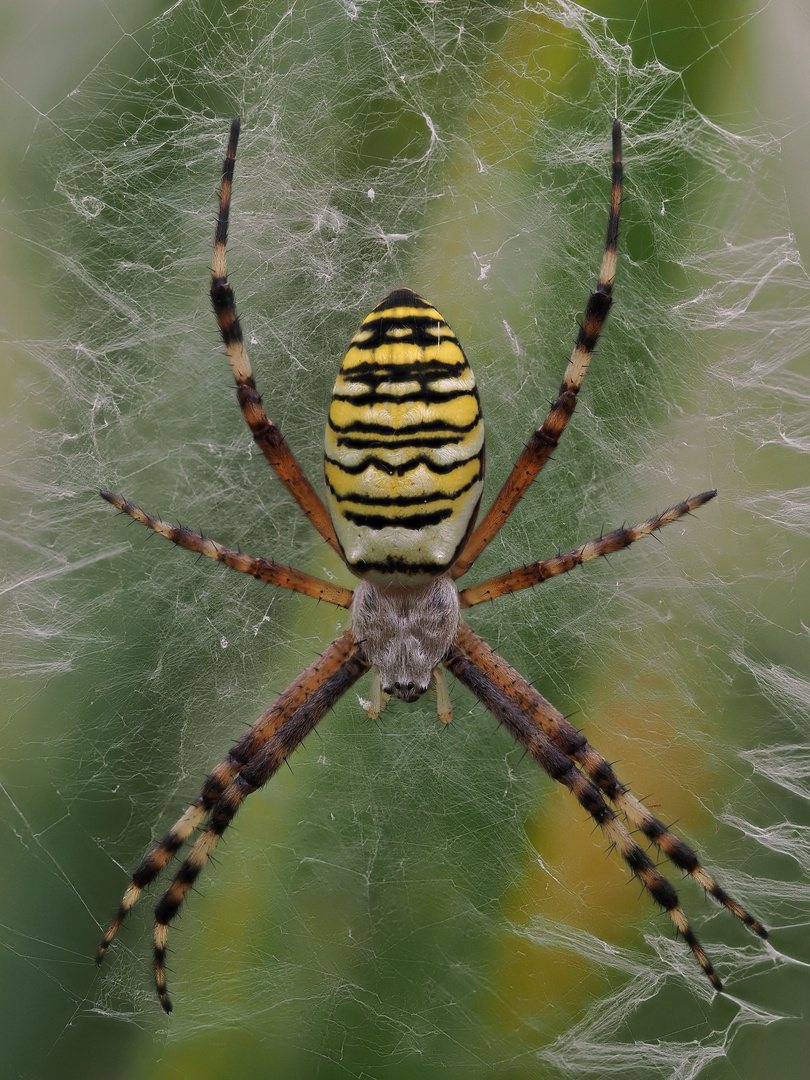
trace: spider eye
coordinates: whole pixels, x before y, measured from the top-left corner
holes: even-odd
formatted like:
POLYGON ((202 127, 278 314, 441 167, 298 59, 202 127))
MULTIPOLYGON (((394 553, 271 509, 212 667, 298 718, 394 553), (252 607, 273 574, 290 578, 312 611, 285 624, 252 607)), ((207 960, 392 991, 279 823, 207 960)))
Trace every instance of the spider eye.
POLYGON ((427 685, 418 685, 410 680, 397 680, 392 682, 382 683, 382 689, 385 694, 396 697, 407 702, 414 702, 428 689, 427 685))
POLYGON ((400 699, 409 702, 415 702, 427 689, 427 685, 418 685, 412 681, 395 681, 393 685, 393 694, 400 699))

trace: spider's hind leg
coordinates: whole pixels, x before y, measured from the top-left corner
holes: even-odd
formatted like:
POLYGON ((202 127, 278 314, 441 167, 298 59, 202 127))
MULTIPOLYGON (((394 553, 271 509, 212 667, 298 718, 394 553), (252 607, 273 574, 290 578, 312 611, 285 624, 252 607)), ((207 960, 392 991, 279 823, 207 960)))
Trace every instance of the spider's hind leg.
POLYGON ((623 176, 621 137, 621 125, 617 118, 612 128, 612 184, 605 245, 597 283, 587 302, 582 323, 558 393, 542 425, 533 433, 491 506, 476 527, 452 568, 451 575, 455 580, 467 572, 504 524, 554 451, 575 408, 578 395, 612 304, 613 285, 615 277, 623 176))
POLYGON ((232 121, 228 145, 223 165, 218 218, 215 235, 210 295, 216 318, 236 383, 239 405, 256 442, 273 470, 325 541, 340 555, 340 550, 327 509, 303 472, 279 428, 267 417, 253 375, 236 309, 233 290, 228 282, 226 252, 231 197, 237 147, 241 123, 238 117, 232 121))

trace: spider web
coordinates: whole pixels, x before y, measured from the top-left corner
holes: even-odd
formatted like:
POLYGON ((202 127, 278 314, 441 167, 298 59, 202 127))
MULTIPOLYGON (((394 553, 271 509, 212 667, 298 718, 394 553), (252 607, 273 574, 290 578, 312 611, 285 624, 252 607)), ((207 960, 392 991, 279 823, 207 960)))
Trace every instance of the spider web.
POLYGON ((800 250, 808 225, 792 195, 808 104, 798 68, 809 26, 790 3, 725 5, 704 23, 689 4, 598 3, 211 3, 197 0, 158 11, 112 4, 75 13, 100 18, 64 89, 37 90, 24 68, 33 37, 22 34, 4 86, 30 127, 6 170, 13 193, 4 203, 7 421, 3 434, 5 546, 3 818, 5 857, 2 927, 9 1076, 206 1076, 433 1077, 441 1070, 463 1077, 755 1077, 795 1066, 807 1037, 797 1002, 807 999, 808 805, 808 545, 808 278, 800 250), (266 790, 251 797, 170 938, 175 1014, 167 1025, 150 989, 150 901, 140 904, 99 974, 88 959, 136 861, 197 793, 202 779, 242 730, 345 624, 344 614, 195 561, 111 514, 95 493, 101 485, 228 544, 346 582, 343 568, 298 513, 254 449, 236 406, 206 294, 218 175, 230 115, 243 115, 228 262, 260 390, 311 479, 319 479, 324 418, 339 359, 359 321, 391 287, 407 283, 435 303, 460 336, 478 378, 487 426, 489 499, 556 389, 599 264, 608 202, 610 120, 623 118, 627 176, 616 303, 571 426, 558 453, 474 571, 471 581, 579 543, 715 485, 721 498, 632 551, 470 614, 472 625, 585 730, 623 778, 700 851, 724 884, 774 929, 764 946, 674 875, 686 908, 729 990, 715 999, 689 954, 567 797, 455 686, 455 723, 440 731, 431 701, 392 706, 373 725, 350 694, 266 790))

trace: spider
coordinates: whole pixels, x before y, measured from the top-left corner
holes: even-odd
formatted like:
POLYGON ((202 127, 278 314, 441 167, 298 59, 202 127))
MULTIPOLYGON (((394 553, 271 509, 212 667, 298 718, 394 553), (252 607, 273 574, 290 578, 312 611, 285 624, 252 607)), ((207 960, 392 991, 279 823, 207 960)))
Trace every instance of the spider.
POLYGON ((351 624, 268 708, 209 774, 197 798, 137 867, 96 953, 99 963, 138 897, 198 829, 199 834, 155 910, 154 981, 163 1010, 171 1012, 165 965, 168 927, 243 801, 271 778, 332 706, 370 669, 372 673, 371 701, 363 703, 370 717, 378 716, 391 695, 411 703, 436 684, 438 717, 447 724, 452 718, 444 669, 449 670, 497 719, 554 780, 570 790, 683 937, 716 991, 722 983, 691 927, 673 887, 631 835, 627 822, 762 939, 767 929, 716 882, 692 851, 616 778, 612 768, 576 728, 460 619, 462 610, 542 582, 600 556, 622 549, 712 500, 715 490, 696 495, 633 527, 617 529, 575 549, 461 589, 456 584, 492 540, 552 454, 574 410, 578 394, 612 302, 622 189, 621 125, 616 119, 612 132, 612 184, 606 241, 598 282, 590 297, 561 388, 541 426, 533 433, 488 512, 476 526, 484 474, 484 432, 474 375, 452 330, 432 305, 408 288, 395 288, 363 321, 343 361, 331 399, 325 441, 326 505, 307 480, 277 426, 266 415, 252 373, 226 272, 226 247, 231 193, 240 121, 234 118, 224 162, 212 267, 211 300, 236 383, 238 401, 257 446, 314 527, 360 581, 353 591, 275 562, 244 554, 184 528, 172 526, 108 490, 99 493, 116 508, 179 545, 261 580, 351 610, 351 624))

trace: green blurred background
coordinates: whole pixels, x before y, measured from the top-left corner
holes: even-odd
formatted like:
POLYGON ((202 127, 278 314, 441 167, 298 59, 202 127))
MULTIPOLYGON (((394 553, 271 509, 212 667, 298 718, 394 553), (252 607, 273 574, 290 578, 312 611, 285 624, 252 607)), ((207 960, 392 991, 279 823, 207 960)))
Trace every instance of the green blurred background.
POLYGON ((2 5, 2 355, 4 577, 0 923, 3 949, 0 1073, 11 1078, 419 1077, 757 1077, 798 1070, 806 1057, 808 813, 808 316, 809 19, 800 2, 688 4, 250 3, 88 3, 2 5), (457 687, 454 725, 440 731, 430 702, 391 708, 373 725, 350 694, 266 791, 252 797, 172 933, 170 978, 177 1009, 167 1021, 150 989, 150 901, 137 908, 102 970, 91 963, 96 942, 140 855, 186 806, 224 750, 342 625, 331 610, 204 565, 119 520, 94 494, 101 484, 232 545, 346 580, 250 449, 208 308, 207 283, 218 173, 230 115, 244 114, 229 263, 261 391, 311 477, 318 477, 323 420, 340 354, 360 320, 391 286, 407 283, 432 299, 459 334, 478 376, 488 427, 489 498, 556 388, 600 257, 609 187, 609 129, 614 113, 625 121, 627 184, 616 309, 562 449, 482 561, 480 577, 571 546, 714 485, 722 496, 692 520, 601 565, 476 612, 471 622, 575 722, 774 930, 771 953, 683 882, 683 901, 728 983, 728 997, 713 998, 689 955, 577 810, 457 687))

